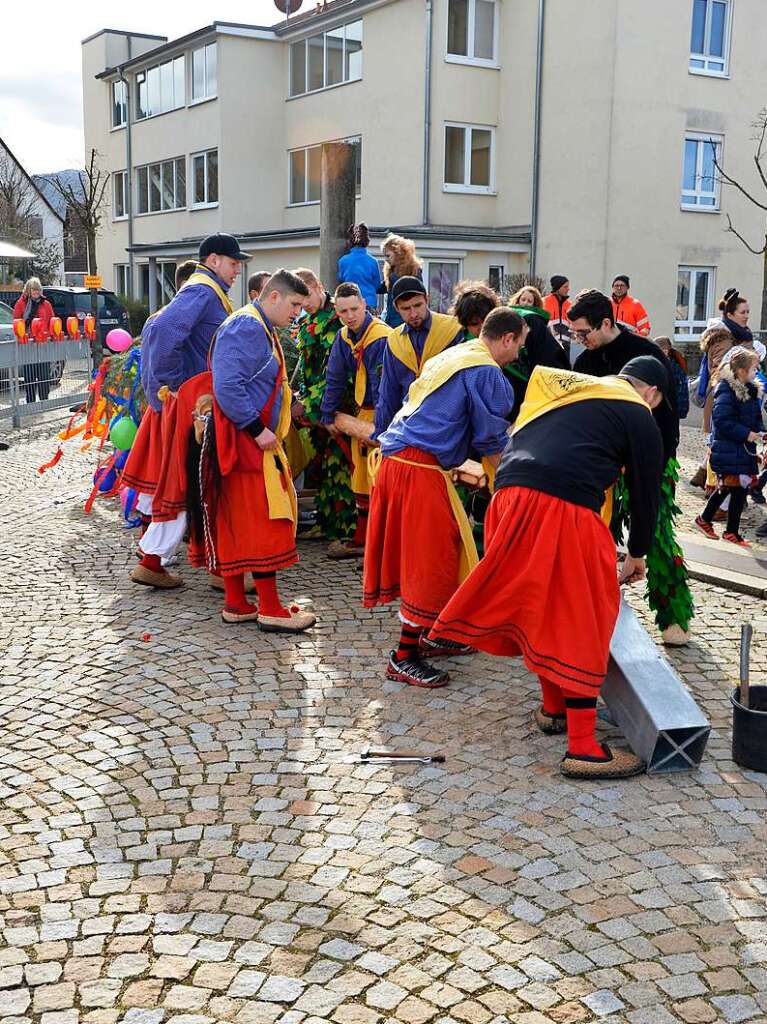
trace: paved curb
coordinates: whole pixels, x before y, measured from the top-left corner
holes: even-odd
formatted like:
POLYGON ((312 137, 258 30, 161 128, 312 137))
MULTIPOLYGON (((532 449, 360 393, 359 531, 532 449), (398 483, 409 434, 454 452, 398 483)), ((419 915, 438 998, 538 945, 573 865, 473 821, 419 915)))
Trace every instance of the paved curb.
POLYGON ((767 582, 758 577, 743 574, 693 561, 685 561, 689 575, 693 579, 731 591, 763 599, 767 598, 767 582))

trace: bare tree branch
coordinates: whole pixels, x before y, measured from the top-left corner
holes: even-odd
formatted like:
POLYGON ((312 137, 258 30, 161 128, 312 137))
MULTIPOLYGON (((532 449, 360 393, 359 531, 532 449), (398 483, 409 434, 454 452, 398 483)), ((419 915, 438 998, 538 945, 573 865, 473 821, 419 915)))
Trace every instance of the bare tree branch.
POLYGON ((748 250, 755 255, 764 255, 767 251, 767 234, 765 237, 765 243, 760 250, 755 248, 735 229, 729 214, 727 215, 728 225, 727 230, 735 235, 748 250))
POLYGON ((708 141, 712 148, 713 156, 713 163, 723 182, 736 188, 743 196, 760 209, 767 212, 767 204, 761 203, 743 187, 740 183, 725 172, 718 155, 715 142, 712 139, 708 141))
POLYGON ((88 264, 90 273, 96 273, 96 240, 102 224, 104 207, 106 202, 106 190, 110 180, 110 174, 101 168, 97 151, 92 148, 87 165, 78 175, 79 189, 71 182, 64 182, 54 177, 51 180, 52 185, 64 201, 70 214, 81 224, 87 239, 88 253, 88 264))

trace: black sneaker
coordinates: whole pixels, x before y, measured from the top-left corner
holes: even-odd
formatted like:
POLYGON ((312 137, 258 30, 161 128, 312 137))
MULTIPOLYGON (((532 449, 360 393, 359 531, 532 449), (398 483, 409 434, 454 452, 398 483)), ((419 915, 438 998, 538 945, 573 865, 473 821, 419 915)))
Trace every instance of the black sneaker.
POLYGON ((463 644, 449 639, 444 639, 439 637, 431 639, 425 635, 420 638, 419 647, 421 652, 426 655, 433 657, 463 656, 477 654, 477 649, 467 644, 463 644))
POLYGON ((761 490, 756 489, 748 493, 750 497, 755 504, 759 505, 763 505, 767 504, 767 499, 761 490))
POLYGON ((422 688, 439 688, 448 684, 449 676, 447 672, 439 670, 417 656, 403 659, 396 659, 396 651, 391 651, 386 673, 388 678, 422 688))

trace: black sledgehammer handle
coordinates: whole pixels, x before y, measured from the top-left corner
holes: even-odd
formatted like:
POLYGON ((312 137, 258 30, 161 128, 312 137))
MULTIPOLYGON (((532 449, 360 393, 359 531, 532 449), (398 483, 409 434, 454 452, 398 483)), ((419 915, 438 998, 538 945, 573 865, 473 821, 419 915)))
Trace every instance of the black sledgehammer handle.
POLYGON ((743 623, 741 629, 740 658, 740 702, 743 707, 750 710, 749 670, 750 662, 750 648, 753 632, 753 627, 751 623, 743 623))
POLYGON ((377 758, 413 758, 428 759, 435 763, 445 763, 445 756, 441 754, 428 755, 411 752, 372 750, 367 749, 360 754, 362 759, 377 758))

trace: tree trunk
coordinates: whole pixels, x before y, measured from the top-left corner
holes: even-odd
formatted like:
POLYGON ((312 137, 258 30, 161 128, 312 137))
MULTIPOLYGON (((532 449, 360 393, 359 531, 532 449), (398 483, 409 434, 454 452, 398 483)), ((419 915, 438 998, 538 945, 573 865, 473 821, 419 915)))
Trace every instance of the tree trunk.
POLYGON ((322 145, 321 164, 320 245, 320 277, 325 287, 332 293, 338 283, 338 260, 345 250, 347 229, 355 220, 355 194, 356 190, 354 156, 354 149, 349 143, 331 143, 322 145))
POLYGON ((93 275, 97 273, 96 242, 96 236, 95 231, 86 228, 87 246, 88 274, 93 275))

